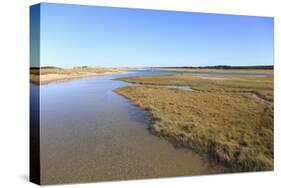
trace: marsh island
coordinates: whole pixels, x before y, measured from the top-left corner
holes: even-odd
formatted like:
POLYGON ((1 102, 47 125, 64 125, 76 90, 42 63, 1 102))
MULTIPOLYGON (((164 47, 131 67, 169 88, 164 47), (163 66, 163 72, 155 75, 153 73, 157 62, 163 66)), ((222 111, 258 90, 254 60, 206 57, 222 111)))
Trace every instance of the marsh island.
POLYGON ((118 79, 130 83, 139 84, 136 86, 128 86, 116 89, 114 91, 132 101, 135 105, 148 112, 152 118, 152 122, 149 128, 152 133, 176 142, 184 147, 190 148, 197 152, 206 154, 214 160, 227 166, 233 171, 242 171, 269 170, 273 169, 273 76, 256 76, 218 75, 170 74, 168 75, 138 76, 136 77, 123 77, 118 79), (190 86, 191 90, 185 91, 178 88, 160 87, 158 86, 190 86))

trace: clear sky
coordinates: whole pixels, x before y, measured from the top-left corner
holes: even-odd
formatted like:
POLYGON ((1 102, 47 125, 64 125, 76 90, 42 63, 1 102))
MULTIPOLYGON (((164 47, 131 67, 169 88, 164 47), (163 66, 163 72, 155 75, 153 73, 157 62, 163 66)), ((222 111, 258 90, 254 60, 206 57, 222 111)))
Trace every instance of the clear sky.
POLYGON ((124 67, 125 66, 180 66, 245 65, 273 65, 274 61, 273 56, 274 47, 273 30, 273 18, 263 17, 241 16, 237 16, 214 14, 206 14, 182 12, 133 9, 55 4, 47 4, 43 3, 41 6, 41 66, 53 66, 68 67, 85 65, 94 66, 124 67))

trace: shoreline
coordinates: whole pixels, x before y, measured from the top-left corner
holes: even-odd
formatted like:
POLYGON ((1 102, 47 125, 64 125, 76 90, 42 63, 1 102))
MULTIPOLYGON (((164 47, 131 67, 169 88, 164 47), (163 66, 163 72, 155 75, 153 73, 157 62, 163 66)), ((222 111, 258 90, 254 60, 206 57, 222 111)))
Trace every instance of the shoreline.
POLYGON ((116 74, 121 73, 124 71, 120 71, 118 72, 114 72, 96 73, 84 73, 66 74, 55 74, 55 73, 40 75, 30 74, 30 81, 32 84, 39 85, 45 85, 51 83, 64 81, 68 81, 78 79, 90 77, 102 76, 116 74))
POLYGON ((91 77, 108 75, 124 73, 125 71, 134 70, 144 70, 147 68, 143 67, 130 67, 132 68, 126 67, 117 68, 103 67, 102 67, 79 66, 70 68, 63 68, 51 66, 46 66, 42 67, 30 67, 30 81, 32 84, 41 85, 47 84, 55 82, 66 81, 76 79, 91 77))

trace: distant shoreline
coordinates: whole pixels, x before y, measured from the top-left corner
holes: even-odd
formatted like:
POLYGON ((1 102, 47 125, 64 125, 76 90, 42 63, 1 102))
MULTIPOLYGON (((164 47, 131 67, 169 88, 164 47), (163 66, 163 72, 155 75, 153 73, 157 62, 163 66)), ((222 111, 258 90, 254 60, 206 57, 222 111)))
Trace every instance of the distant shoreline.
POLYGON ((42 85, 55 82, 72 80, 82 78, 99 76, 115 74, 120 73, 126 70, 129 70, 129 68, 113 68, 95 67, 91 67, 85 66, 69 68, 68 69, 64 68, 48 66, 49 67, 31 67, 30 70, 30 82, 37 85, 42 85))
POLYGON ((269 74, 273 75, 273 66, 246 66, 242 67, 224 66, 216 66, 194 67, 128 67, 116 68, 94 67, 84 66, 69 68, 63 68, 52 66, 47 66, 43 67, 30 67, 30 82, 37 85, 42 85, 54 82, 64 81, 82 78, 99 76, 115 74, 123 72, 129 70, 142 70, 146 69, 150 70, 165 71, 183 72, 206 73, 210 72, 213 73, 230 73, 253 74, 269 74))
POLYGON ((77 79, 82 78, 92 77, 99 76, 115 74, 118 72, 108 72, 106 73, 92 73, 74 74, 67 75, 65 74, 54 74, 38 75, 34 75, 30 74, 30 81, 32 84, 39 85, 43 85, 55 82, 65 81, 77 79))
POLYGON ((274 70, 272 69, 247 69, 249 68, 241 69, 233 69, 215 68, 191 68, 173 67, 153 67, 152 70, 164 71, 183 72, 205 73, 209 72, 210 73, 231 73, 250 74, 269 74, 273 75, 274 70))
POLYGON ((263 65, 247 66, 237 66, 221 65, 217 65, 215 66, 183 66, 167 67, 152 67, 155 68, 169 68, 186 69, 219 69, 226 70, 230 69, 239 70, 248 70, 246 69, 255 70, 272 70, 274 69, 274 65, 263 65))

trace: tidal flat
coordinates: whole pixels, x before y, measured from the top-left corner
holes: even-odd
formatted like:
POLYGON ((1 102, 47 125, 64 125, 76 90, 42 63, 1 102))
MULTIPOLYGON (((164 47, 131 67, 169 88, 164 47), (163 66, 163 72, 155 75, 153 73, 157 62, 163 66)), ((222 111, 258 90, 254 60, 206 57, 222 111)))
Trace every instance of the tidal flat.
POLYGON ((143 110, 149 112, 152 120, 150 127, 151 132, 159 136, 173 141, 198 153, 207 154, 211 159, 224 165, 234 172, 243 171, 250 171, 273 170, 273 113, 274 109, 273 104, 273 76, 250 76, 228 75, 208 75, 207 77, 224 78, 222 79, 203 79, 196 75, 188 74, 170 74, 168 75, 136 76, 132 77, 122 77, 118 79, 127 82, 139 85, 121 87, 114 90, 117 93, 127 98, 143 110), (190 86, 192 90, 186 91, 175 88, 157 87, 159 86, 190 86))

